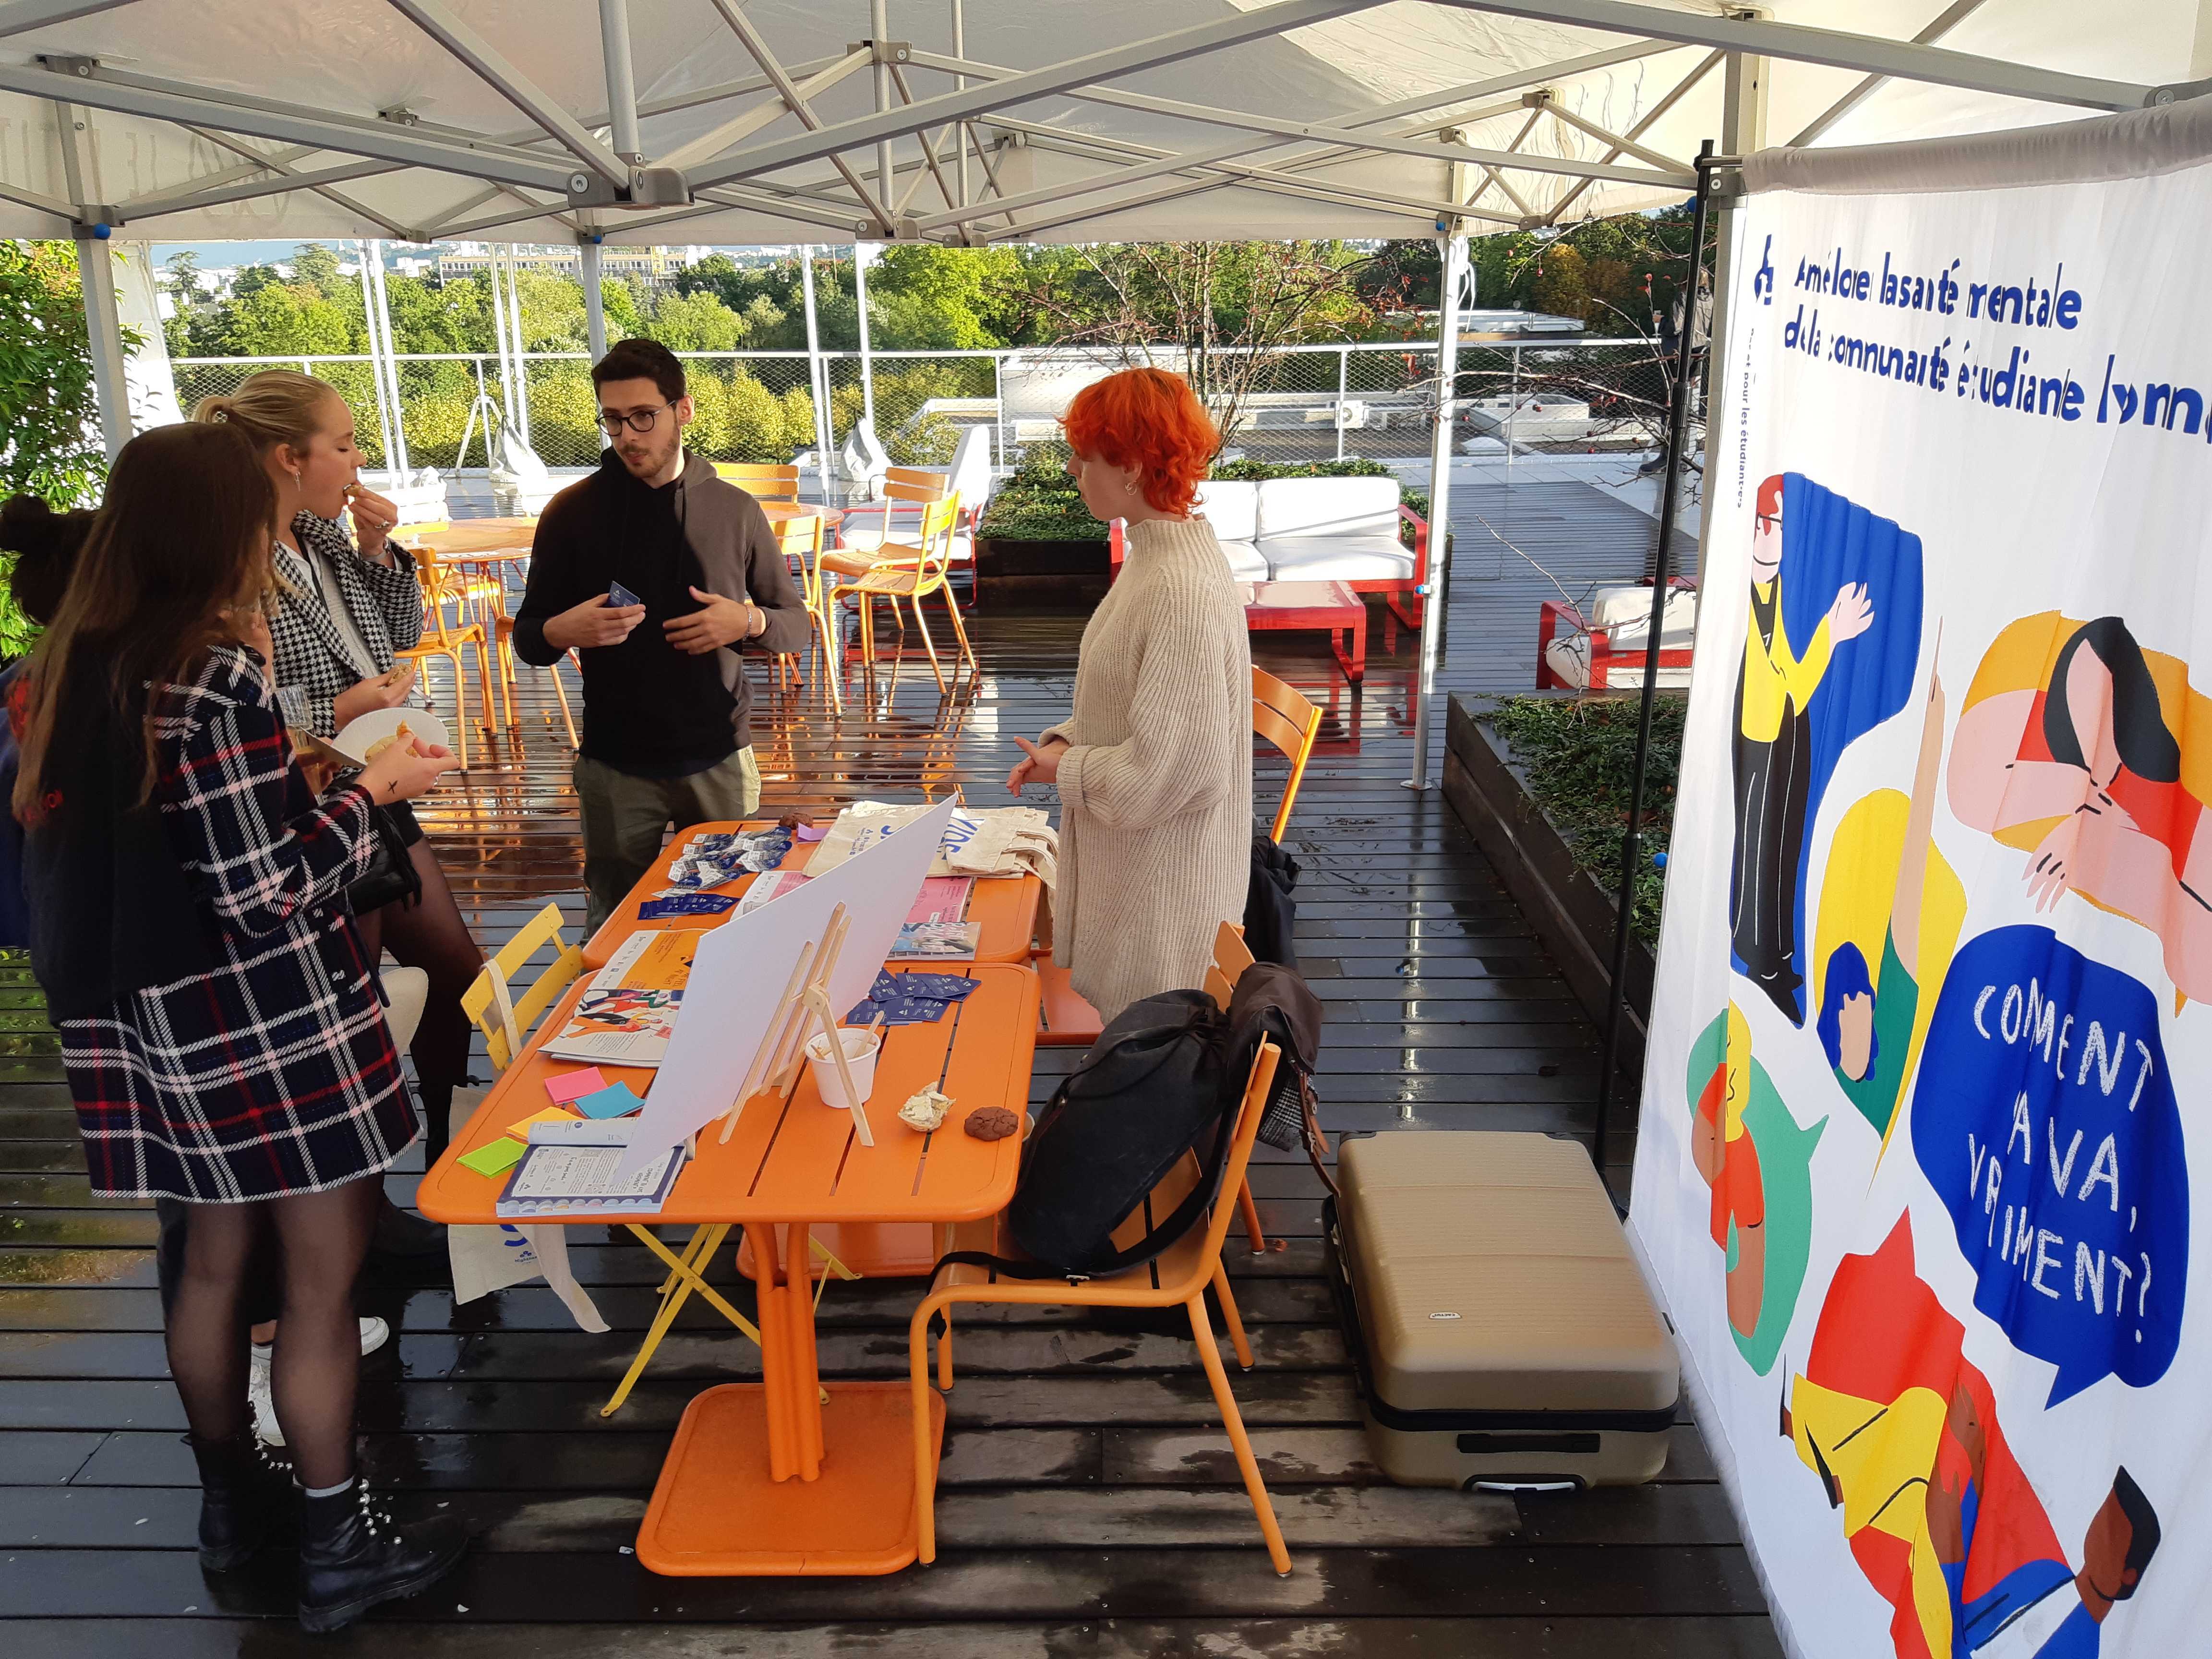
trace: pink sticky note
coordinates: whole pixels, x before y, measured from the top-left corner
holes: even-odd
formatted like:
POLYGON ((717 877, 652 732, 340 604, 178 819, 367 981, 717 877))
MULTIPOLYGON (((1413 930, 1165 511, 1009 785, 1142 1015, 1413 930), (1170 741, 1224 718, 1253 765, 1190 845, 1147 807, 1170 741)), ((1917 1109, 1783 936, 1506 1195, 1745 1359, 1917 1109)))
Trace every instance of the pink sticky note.
POLYGON ((818 828, 807 824, 801 824, 795 830, 794 834, 798 842, 816 842, 823 839, 828 832, 827 828, 818 828))
POLYGON ((599 1070, 593 1067, 559 1074, 549 1079, 545 1085, 550 1097, 555 1104, 566 1104, 586 1095, 599 1091, 608 1086, 599 1070))

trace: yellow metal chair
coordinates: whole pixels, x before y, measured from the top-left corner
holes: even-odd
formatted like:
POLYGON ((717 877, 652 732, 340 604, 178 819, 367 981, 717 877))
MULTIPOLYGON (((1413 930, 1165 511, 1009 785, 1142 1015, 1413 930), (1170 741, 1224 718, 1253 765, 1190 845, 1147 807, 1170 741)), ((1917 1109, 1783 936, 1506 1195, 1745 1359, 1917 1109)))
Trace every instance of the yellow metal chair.
MULTIPOLYGON (((874 659, 873 599, 879 596, 890 599, 894 618, 898 617, 898 599, 908 600, 941 693, 948 689, 934 643, 923 616, 921 599, 934 592, 943 594, 957 645, 957 656, 972 673, 979 667, 949 583, 952 538, 959 512, 959 496, 950 495, 924 505, 919 537, 914 544, 886 544, 871 568, 838 588, 838 599, 851 597, 859 608, 861 648, 864 659, 872 665, 874 659)), ((895 684, 899 656, 895 653, 892 672, 895 684)))
MULTIPOLYGON (((951 1313, 959 1305, 1183 1308, 1273 1564, 1279 1575, 1291 1572, 1291 1559, 1221 1360, 1204 1297, 1209 1285, 1215 1290, 1238 1362, 1248 1370, 1255 1362, 1221 1259, 1231 1206, 1217 1200, 1202 1231, 1188 1234, 1153 1261, 1120 1274, 1071 1284, 1062 1280, 999 1282, 993 1270, 961 1265, 950 1268, 914 1312, 909 1327, 909 1361, 915 1431, 915 1497, 920 1561, 934 1560, 933 1494, 937 1463, 927 1351, 929 1325, 941 1311, 945 1322, 939 1340, 939 1388, 952 1389, 951 1313)), ((1245 1190, 1245 1174, 1280 1052, 1271 1041, 1261 1044, 1242 1097, 1221 1188, 1245 1190)), ((1176 1209, 1194 1188, 1200 1173, 1194 1153, 1182 1160, 1115 1232, 1115 1242, 1127 1248, 1176 1209)), ((1205 988, 1225 1009, 1234 978, 1250 960, 1235 931, 1224 923, 1205 988)), ((961 1248, 994 1248, 978 1227, 975 1238, 961 1240, 961 1248)), ((1012 1254, 1011 1245, 998 1240, 997 1254, 1012 1254)))
POLYGON ((894 467, 888 470, 883 485, 884 500, 847 508, 839 527, 839 545, 823 555, 824 568, 842 576, 860 575, 880 563, 918 562, 917 549, 927 507, 951 495, 947 474, 920 469, 894 467), (861 521, 871 517, 878 520, 874 530, 864 528, 861 521))
POLYGON ((800 470, 794 465, 734 463, 716 461, 711 464, 720 479, 732 483, 759 501, 797 502, 800 470))
POLYGON ((472 648, 477 658, 488 734, 496 721, 493 702, 493 673, 487 652, 488 636, 483 625, 467 619, 471 602, 460 580, 430 548, 414 548, 415 572, 424 599, 424 637, 416 647, 395 653, 396 658, 423 663, 433 657, 450 661, 454 677, 455 718, 453 733, 463 770, 469 765, 464 650, 472 648), (454 605, 458 620, 448 623, 445 611, 447 605, 454 605))
MULTIPOLYGON (((833 709, 842 714, 841 666, 836 645, 830 611, 824 599, 822 565, 825 520, 817 514, 787 520, 778 528, 781 549, 798 578, 804 604, 821 648, 833 709)), ((787 672, 799 683, 796 653, 778 653, 774 659, 779 685, 787 672)))
POLYGON ((492 956, 461 998, 464 1011, 483 1035, 494 1071, 502 1073, 521 1051, 530 1030, 583 970, 580 950, 566 943, 559 907, 549 903, 492 956), (514 994, 515 980, 530 959, 549 943, 555 948, 555 960, 537 976, 518 1000, 514 994))

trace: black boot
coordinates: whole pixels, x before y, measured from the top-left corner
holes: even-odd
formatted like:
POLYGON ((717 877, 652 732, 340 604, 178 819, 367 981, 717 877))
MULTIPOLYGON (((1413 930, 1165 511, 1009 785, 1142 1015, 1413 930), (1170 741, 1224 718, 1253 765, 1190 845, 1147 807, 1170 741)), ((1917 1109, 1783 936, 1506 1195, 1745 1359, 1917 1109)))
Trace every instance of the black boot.
POLYGON ((381 1200, 369 1248, 375 1255, 400 1258, 444 1255, 448 1246, 444 1225, 431 1222, 415 1212, 399 1208, 386 1199, 381 1200))
POLYGON ((300 1572, 299 1618, 305 1631, 319 1633, 337 1630, 361 1617, 374 1605, 420 1593, 451 1570, 465 1549, 468 1536, 459 1521, 442 1518, 418 1523, 402 1532, 373 1502, 364 1481, 357 1475, 352 1487, 325 1498, 303 1498, 300 1572))
POLYGON ((284 1530, 297 1501, 290 1468, 248 1431, 222 1443, 205 1443, 186 1435, 198 1468, 203 1493, 198 1534, 200 1563, 209 1571, 227 1571, 244 1565, 273 1534, 284 1530))

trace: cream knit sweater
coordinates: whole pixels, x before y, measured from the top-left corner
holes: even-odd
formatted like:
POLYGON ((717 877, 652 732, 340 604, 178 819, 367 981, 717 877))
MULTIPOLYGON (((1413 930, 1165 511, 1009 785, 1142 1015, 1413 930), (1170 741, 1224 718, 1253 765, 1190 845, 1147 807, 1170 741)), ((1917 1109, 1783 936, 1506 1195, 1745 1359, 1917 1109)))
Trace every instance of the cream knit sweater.
POLYGON ((1165 990, 1201 987, 1219 922, 1242 921, 1249 879, 1252 781, 1251 682, 1249 644, 1241 598, 1212 529, 1202 521, 1147 521, 1131 526, 1127 556, 1116 581, 1087 625, 1081 642, 1071 718, 1044 734, 1069 743, 1056 775, 1063 806, 1055 913, 1055 961, 1070 969, 1073 987, 1109 1020, 1132 1001, 1165 990))

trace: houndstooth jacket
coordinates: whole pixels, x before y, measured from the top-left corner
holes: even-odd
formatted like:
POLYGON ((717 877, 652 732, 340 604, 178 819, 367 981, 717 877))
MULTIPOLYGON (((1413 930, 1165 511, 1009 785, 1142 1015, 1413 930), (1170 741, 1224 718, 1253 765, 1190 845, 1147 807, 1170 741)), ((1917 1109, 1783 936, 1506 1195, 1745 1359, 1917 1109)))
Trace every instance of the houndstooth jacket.
MULTIPOLYGON (((305 690, 313 732, 325 739, 335 736, 334 702, 361 678, 349 662, 341 634, 324 604, 308 560, 279 544, 274 556, 283 595, 271 626, 276 684, 305 690)), ((341 525, 303 511, 294 519, 291 528, 303 553, 321 553, 335 570, 345 604, 380 673, 393 667, 395 652, 412 648, 420 640, 424 611, 409 554, 394 544, 394 564, 388 568, 362 557, 341 525)))

